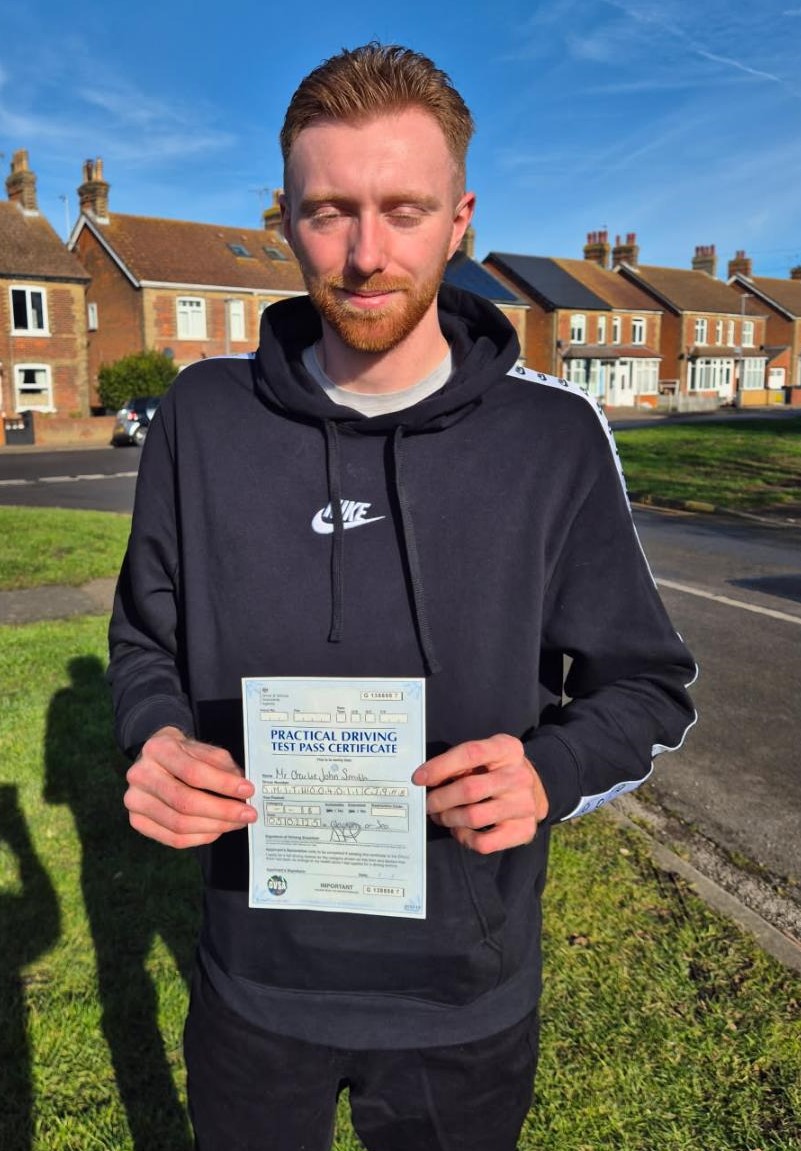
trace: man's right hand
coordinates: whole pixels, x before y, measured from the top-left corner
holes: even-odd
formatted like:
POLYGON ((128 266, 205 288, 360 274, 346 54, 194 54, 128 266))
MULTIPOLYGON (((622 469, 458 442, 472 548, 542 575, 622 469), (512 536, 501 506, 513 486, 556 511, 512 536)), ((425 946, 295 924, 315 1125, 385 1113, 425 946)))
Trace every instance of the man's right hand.
POLYGON ((191 739, 177 728, 165 727, 156 732, 144 745, 140 755, 127 772, 128 787, 124 799, 131 826, 142 834, 170 847, 185 848, 211 843, 225 832, 242 828, 257 819, 256 809, 246 802, 254 794, 253 784, 244 778, 242 770, 226 750, 191 739))

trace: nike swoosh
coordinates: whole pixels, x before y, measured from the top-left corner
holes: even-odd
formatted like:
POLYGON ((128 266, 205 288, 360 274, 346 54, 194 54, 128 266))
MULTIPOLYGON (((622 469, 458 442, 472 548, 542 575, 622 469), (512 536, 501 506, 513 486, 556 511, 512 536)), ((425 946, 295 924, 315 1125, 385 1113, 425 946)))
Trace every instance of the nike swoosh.
MULTIPOLYGON (((333 533, 334 527, 334 523, 323 518, 323 508, 314 515, 311 525, 314 531, 319 534, 329 534, 333 533)), ((387 518, 384 516, 379 516, 366 519, 362 519, 346 522, 342 525, 345 530, 372 523, 387 518)))

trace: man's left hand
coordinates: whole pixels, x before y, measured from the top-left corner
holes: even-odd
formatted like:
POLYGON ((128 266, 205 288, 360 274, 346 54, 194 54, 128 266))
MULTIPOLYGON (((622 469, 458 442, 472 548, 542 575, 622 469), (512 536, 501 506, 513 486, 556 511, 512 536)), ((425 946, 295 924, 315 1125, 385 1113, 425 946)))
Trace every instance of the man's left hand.
POLYGON ((498 733, 490 738, 462 743, 423 763, 412 775, 412 782, 428 788, 427 811, 432 821, 451 830, 451 834, 463 845, 479 853, 485 854, 528 843, 533 839, 539 823, 547 817, 549 804, 542 782, 532 763, 525 757, 523 745, 516 737, 498 733))

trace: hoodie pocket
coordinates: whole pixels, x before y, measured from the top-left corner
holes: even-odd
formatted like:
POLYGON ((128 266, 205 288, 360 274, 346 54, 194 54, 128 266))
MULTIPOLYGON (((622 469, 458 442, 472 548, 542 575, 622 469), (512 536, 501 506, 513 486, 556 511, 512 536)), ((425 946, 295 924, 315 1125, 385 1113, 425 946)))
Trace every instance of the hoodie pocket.
POLYGON ((466 1004, 496 987, 502 977, 502 956, 505 913, 496 882, 497 857, 481 857, 461 847, 449 836, 428 841, 427 916, 423 921, 364 915, 279 911, 249 909, 229 893, 207 892, 215 906, 206 923, 207 937, 227 972, 278 988, 352 994, 394 994, 452 1005, 466 1004))

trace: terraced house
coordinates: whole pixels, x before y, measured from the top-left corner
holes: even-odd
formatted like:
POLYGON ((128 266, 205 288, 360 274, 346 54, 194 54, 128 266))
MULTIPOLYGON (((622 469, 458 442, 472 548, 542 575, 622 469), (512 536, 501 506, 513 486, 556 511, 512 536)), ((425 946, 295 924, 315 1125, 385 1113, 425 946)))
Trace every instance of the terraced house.
POLYGON ((95 404, 98 368, 127 354, 154 348, 173 356, 179 368, 199 358, 253 349, 257 342, 261 312, 274 301, 305 292, 299 267, 280 231, 280 214, 276 203, 265 211, 261 230, 113 213, 109 211, 109 185, 104 179, 101 159, 86 161, 78 191, 80 214, 69 240, 69 247, 77 254, 92 279, 87 301, 90 376, 95 404))
POLYGON ((788 279, 753 276, 751 259, 741 250, 729 265, 729 285, 743 296, 750 297, 756 307, 766 312, 766 354, 768 358, 768 375, 767 384, 771 400, 801 406, 801 265, 791 268, 788 279))
POLYGON ((637 287, 616 275, 609 266, 610 259, 616 262, 633 256, 635 238, 631 235, 611 249, 606 232, 589 233, 583 260, 489 252, 483 265, 523 297, 530 307, 525 348, 527 364, 565 378, 587 389, 599 402, 609 407, 656 406, 659 395, 662 310, 660 305, 637 287))
POLYGON ((14 153, 6 182, 7 201, 0 203, 0 411, 8 416, 27 411, 79 416, 88 414, 89 394, 86 352, 87 331, 85 293, 90 278, 76 256, 67 248, 37 206, 36 175, 30 168, 28 152, 21 149, 14 153))

